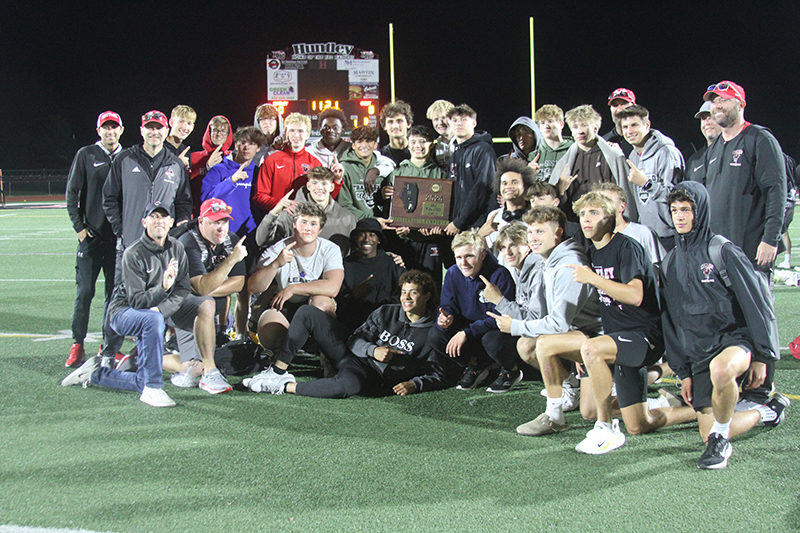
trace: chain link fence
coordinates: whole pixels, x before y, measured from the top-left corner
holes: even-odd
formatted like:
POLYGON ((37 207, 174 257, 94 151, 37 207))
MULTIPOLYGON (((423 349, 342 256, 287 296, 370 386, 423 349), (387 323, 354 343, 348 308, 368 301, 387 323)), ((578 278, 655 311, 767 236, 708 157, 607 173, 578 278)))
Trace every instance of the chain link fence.
POLYGON ((16 196, 57 196, 65 194, 68 173, 68 169, 27 169, 23 170, 0 170, 0 180, 2 180, 2 189, 4 196, 9 199, 16 196))

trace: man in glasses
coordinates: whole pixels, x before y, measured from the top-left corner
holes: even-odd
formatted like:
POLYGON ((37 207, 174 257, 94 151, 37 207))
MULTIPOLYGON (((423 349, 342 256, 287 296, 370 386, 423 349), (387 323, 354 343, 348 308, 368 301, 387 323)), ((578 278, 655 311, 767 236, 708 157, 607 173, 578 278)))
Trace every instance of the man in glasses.
POLYGON ((620 111, 628 107, 636 104, 636 97, 632 90, 624 88, 618 88, 609 95, 608 104, 611 114, 614 128, 602 136, 604 140, 610 143, 615 143, 623 152, 627 159, 634 147, 627 141, 623 132, 620 119, 617 115, 620 111))
MULTIPOLYGON (((704 97, 705 101, 711 102, 711 116, 721 129, 721 133, 708 149, 704 160, 705 172, 697 172, 692 178, 704 183, 709 193, 710 227, 712 232, 725 236, 741 249, 766 280, 770 279, 781 235, 787 191, 785 164, 780 144, 766 128, 744 121, 744 110, 746 103, 745 90, 733 81, 723 81, 708 87, 704 97)), ((767 361, 765 377, 748 374, 750 379, 764 382, 758 389, 746 388, 741 397, 739 409, 767 403, 773 385, 774 361, 767 361)))
MULTIPOLYGON (((157 202, 171 211, 177 224, 185 223, 191 215, 192 203, 187 169, 179 158, 163 146, 169 131, 168 118, 164 113, 154 110, 142 116, 140 131, 144 143, 124 150, 115 158, 103 187, 103 209, 117 239, 117 248, 115 285, 119 285, 121 272, 120 266, 123 250, 135 242, 145 233, 140 217, 146 205, 157 202)), ((110 366, 124 339, 106 326, 104 333, 105 341, 102 364, 110 366)))

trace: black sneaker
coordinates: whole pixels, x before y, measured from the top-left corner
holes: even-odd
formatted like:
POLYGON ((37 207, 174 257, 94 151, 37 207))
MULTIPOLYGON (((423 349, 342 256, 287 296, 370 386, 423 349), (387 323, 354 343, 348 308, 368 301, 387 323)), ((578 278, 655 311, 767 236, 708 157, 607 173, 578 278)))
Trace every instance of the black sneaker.
POLYGON ((509 391, 524 377, 520 369, 512 372, 504 370, 502 370, 495 381, 487 388, 487 392, 496 393, 503 393, 509 391))
POLYGON ((776 414, 776 418, 773 420, 768 422, 764 422, 764 426, 772 428, 776 427, 784 421, 786 415, 785 410, 790 404, 789 398, 777 391, 765 406, 773 410, 776 414))
POLYGON ((721 469, 725 468, 732 453, 732 447, 728 439, 724 438, 718 433, 711 433, 708 438, 707 447, 698 462, 698 468, 703 469, 721 469))
POLYGON ((471 390, 478 386, 481 382, 485 380, 489 373, 491 365, 483 367, 479 367, 475 365, 468 365, 464 371, 456 387, 459 390, 471 390))

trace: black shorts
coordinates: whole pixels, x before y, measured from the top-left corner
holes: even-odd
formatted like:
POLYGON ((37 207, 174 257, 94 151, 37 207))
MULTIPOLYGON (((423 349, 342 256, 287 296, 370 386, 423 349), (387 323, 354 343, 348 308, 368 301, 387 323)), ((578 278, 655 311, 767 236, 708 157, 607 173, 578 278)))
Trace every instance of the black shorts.
POLYGON ((787 232, 793 220, 793 216, 795 208, 795 201, 787 201, 785 207, 784 219, 781 231, 781 235, 787 232))
POLYGON ((607 334, 615 343, 617 347, 617 355, 614 367, 614 380, 616 387, 618 401, 621 408, 646 401, 648 389, 647 376, 647 367, 657 362, 664 354, 663 340, 660 335, 652 340, 646 335, 637 331, 630 331, 607 334))
MULTIPOLYGON (((696 412, 712 406, 712 399, 713 385, 710 378, 710 372, 707 367, 706 370, 697 374, 692 375, 692 405, 696 412)), ((752 364, 752 350, 749 346, 743 345, 736 345, 740 348, 746 351, 750 354, 752 364)), ((747 374, 746 371, 737 381, 741 381, 747 374)))

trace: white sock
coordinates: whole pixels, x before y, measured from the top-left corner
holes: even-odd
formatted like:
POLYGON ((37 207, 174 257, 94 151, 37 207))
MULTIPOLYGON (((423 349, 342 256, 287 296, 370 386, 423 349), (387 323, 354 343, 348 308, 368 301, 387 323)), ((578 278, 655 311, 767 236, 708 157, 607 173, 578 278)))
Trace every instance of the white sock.
POLYGON ((755 408, 760 414, 761 416, 760 423, 771 422, 778 418, 777 417, 777 413, 772 409, 766 405, 761 405, 755 408))
POLYGON ((563 403, 562 397, 555 398, 551 398, 547 397, 547 404, 545 413, 551 420, 560 424, 566 423, 565 422, 562 405, 563 403))
POLYGON ((711 429, 710 433, 717 433, 726 439, 729 439, 730 431, 731 421, 725 424, 721 423, 715 419, 711 429))
POLYGON ((670 407, 668 400, 665 396, 660 395, 655 398, 647 398, 647 405, 649 410, 661 408, 665 408, 670 407))
POLYGON ((603 422, 598 420, 595 425, 603 428, 608 430, 611 431, 613 430, 613 423, 611 422, 603 422))

